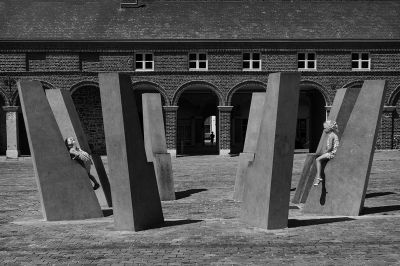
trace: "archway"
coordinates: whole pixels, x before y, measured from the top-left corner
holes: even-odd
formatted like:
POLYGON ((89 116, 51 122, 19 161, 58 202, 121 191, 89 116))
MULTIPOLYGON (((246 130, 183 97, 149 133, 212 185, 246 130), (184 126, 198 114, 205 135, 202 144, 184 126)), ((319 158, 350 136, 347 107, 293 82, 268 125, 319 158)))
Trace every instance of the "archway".
POLYGON ((267 87, 265 84, 258 82, 246 82, 239 85, 235 87, 230 99, 228 97, 228 100, 233 107, 231 115, 231 154, 236 154, 242 152, 244 144, 246 133, 249 114, 252 95, 253 92, 265 92, 267 87))
MULTIPOLYGON (((142 94, 147 93, 159 93, 161 96, 161 102, 162 106, 166 105, 168 101, 168 99, 164 90, 162 89, 156 84, 149 82, 137 82, 133 84, 133 89, 134 93, 140 121, 143 129, 143 111, 142 98, 142 94)), ((165 116, 164 118, 164 127, 165 125, 165 116)), ((164 111, 163 114, 164 116, 164 111)))
POLYGON ((392 116, 392 129, 390 133, 391 135, 391 148, 394 149, 400 149, 400 86, 394 90, 394 91, 390 98, 389 104, 390 106, 394 106, 396 107, 395 111, 392 116))
POLYGON ((101 155, 105 155, 106 153, 105 139, 103 121, 101 102, 99 87, 94 84, 87 84, 77 87, 72 90, 72 98, 79 116, 85 133, 92 151, 94 153, 101 155))
POLYGON ((186 154, 190 155, 199 154, 218 154, 219 135, 218 124, 218 113, 219 98, 215 91, 211 89, 209 85, 201 84, 191 84, 181 93, 177 102, 178 107, 177 122, 177 154, 186 154), (210 129, 215 127, 214 138, 212 145, 210 137, 211 133, 210 129), (211 120, 210 128, 209 129, 206 124, 211 120), (211 123, 215 123, 214 127, 212 127, 211 123), (209 139, 211 143, 207 143, 209 139), (212 122, 214 116, 214 122, 213 122, 212 122))
POLYGON ((6 153, 7 148, 6 137, 7 132, 6 127, 6 114, 4 110, 3 111, 3 106, 5 106, 5 101, 1 93, 0 96, 0 155, 5 155, 6 153))
POLYGON ((320 90, 309 84, 301 84, 300 89, 298 112, 297 126, 296 130, 295 149, 301 149, 308 150, 308 152, 315 152, 318 146, 323 129, 323 123, 326 119, 326 99, 320 90))
MULTIPOLYGON (((31 155, 25 124, 23 114, 21 109, 20 108, 20 112, 18 112, 18 146, 20 156, 29 156, 31 155)), ((15 106, 19 106, 21 108, 21 105, 19 95, 17 95, 15 102, 15 106)))

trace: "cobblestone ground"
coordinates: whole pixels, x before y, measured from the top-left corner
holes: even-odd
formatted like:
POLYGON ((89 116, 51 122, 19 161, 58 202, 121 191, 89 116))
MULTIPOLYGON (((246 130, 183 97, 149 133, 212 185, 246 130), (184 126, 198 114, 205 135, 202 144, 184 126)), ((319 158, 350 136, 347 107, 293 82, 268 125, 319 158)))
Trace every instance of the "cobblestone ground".
MULTIPOLYGON (((121 232, 113 230, 112 216, 100 219, 69 222, 43 222, 40 210, 39 198, 34 179, 32 164, 29 158, 15 162, 7 162, 0 158, 0 264, 144 264, 153 265, 200 264, 212 265, 229 264, 246 265, 285 264, 308 265, 400 265, 400 151, 376 152, 368 188, 363 217, 316 218, 302 215, 301 210, 295 206, 291 206, 288 229, 270 231, 254 228, 239 221, 240 205, 231 200, 238 157, 201 156, 175 158, 173 164, 178 200, 163 203, 164 215, 167 221, 164 227, 138 232, 121 232)), ((296 186, 305 156, 295 155, 292 189, 296 186)))

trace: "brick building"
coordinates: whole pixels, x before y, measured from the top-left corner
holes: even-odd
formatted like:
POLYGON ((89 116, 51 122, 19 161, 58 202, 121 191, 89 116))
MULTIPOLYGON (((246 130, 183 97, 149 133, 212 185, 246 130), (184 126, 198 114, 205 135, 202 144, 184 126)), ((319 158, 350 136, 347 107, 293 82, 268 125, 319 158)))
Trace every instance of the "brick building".
POLYGON ((0 1, 0 107, 0 155, 7 153, 8 157, 29 154, 29 150, 15 81, 21 78, 40 80, 47 89, 57 88, 70 90, 90 142, 97 153, 106 154, 97 73, 105 71, 121 71, 131 74, 134 91, 139 95, 144 92, 160 92, 163 100, 168 149, 180 153, 237 153, 242 149, 247 122, 251 93, 265 90, 269 73, 278 71, 301 72, 300 101, 296 139, 296 147, 314 149, 321 133, 321 127, 338 88, 360 86, 365 79, 386 79, 388 87, 377 147, 383 149, 397 148, 400 135, 400 120, 396 112, 400 107, 400 1, 378 0, 247 0, 226 1, 222 0, 197 1, 143 0, 129 8, 121 6, 121 0, 62 0, 56 1, 34 0, 0 1), (215 144, 209 141, 210 121, 215 121, 215 144))

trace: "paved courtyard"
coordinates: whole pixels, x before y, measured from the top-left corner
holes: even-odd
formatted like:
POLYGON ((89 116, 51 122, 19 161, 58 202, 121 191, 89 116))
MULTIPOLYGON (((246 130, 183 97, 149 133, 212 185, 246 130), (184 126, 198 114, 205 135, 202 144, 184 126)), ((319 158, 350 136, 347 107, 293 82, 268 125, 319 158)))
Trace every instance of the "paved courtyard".
MULTIPOLYGON (((163 203, 163 211, 167 222, 164 227, 138 232, 121 232, 113 230, 113 217, 108 210, 106 218, 68 222, 42 222, 39 199, 30 158, 26 158, 16 162, 5 162, 4 158, 0 158, 0 264, 134 264, 162 265, 197 264, 257 265, 274 264, 318 265, 400 265, 400 151, 395 151, 376 152, 365 203, 364 215, 357 217, 343 217, 321 218, 302 215, 301 206, 291 206, 289 219, 289 229, 269 231, 248 226, 239 220, 240 204, 231 200, 238 157, 201 156, 191 157, 182 157, 173 159, 174 177, 178 200, 163 203)), ((295 154, 292 188, 296 188, 305 154, 295 154)))

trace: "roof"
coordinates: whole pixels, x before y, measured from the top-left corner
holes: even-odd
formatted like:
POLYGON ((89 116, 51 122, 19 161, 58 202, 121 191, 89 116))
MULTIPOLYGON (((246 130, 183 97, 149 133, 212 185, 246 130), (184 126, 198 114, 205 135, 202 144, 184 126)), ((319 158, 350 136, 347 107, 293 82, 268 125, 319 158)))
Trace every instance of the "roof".
POLYGON ((140 8, 120 9, 120 0, 0 0, 0 40, 36 41, 90 41, 94 40, 109 41, 179 40, 328 40, 400 40, 400 1, 390 0, 249 0, 226 1, 222 0, 194 1, 148 1, 140 8))

